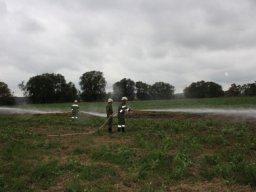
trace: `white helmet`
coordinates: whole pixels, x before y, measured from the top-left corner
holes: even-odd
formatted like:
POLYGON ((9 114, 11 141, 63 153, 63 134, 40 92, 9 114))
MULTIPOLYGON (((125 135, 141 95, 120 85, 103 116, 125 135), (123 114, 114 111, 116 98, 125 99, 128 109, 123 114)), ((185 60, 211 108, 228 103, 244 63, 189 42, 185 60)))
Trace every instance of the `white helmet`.
POLYGON ((121 101, 127 101, 129 99, 127 97, 123 97, 122 96, 121 101))
POLYGON ((77 103, 79 101, 75 100, 74 99, 74 103, 77 103))
POLYGON ((110 97, 107 101, 108 103, 113 102, 113 101, 110 97))

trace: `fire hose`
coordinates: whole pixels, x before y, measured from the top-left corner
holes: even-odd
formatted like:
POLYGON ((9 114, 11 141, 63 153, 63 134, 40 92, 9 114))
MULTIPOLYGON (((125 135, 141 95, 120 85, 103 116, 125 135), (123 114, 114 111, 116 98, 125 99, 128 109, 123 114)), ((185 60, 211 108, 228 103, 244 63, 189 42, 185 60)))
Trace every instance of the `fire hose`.
POLYGON ((108 117, 100 127, 97 128, 99 129, 87 132, 73 133, 62 134, 58 134, 46 135, 49 137, 63 137, 68 136, 83 135, 87 135, 92 134, 98 131, 99 131, 106 125, 110 118, 115 116, 117 114, 113 114, 113 115, 108 117))

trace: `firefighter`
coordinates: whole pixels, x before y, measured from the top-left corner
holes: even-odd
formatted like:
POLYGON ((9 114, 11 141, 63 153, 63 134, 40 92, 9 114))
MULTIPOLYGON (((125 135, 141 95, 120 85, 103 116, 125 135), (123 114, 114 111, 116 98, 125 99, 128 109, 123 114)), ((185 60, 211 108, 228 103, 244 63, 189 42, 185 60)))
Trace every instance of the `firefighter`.
POLYGON ((125 132, 125 126, 126 128, 125 121, 125 113, 131 110, 131 109, 126 106, 126 103, 128 99, 126 98, 128 97, 122 97, 121 99, 121 103, 118 108, 118 126, 117 131, 120 132, 120 131, 125 132))
POLYGON ((71 107, 71 109, 72 117, 70 118, 74 119, 78 119, 78 115, 79 109, 78 101, 76 100, 75 100, 71 107))
POLYGON ((106 109, 107 118, 108 124, 108 132, 111 133, 112 133, 113 116, 113 112, 112 103, 113 101, 110 97, 107 102, 106 109))

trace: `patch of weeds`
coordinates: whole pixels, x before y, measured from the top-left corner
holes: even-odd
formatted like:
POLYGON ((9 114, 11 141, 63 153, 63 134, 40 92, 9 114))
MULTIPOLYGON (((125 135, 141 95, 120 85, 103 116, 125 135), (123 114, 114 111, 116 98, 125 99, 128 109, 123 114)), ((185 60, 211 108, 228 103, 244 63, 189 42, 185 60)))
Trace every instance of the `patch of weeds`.
POLYGON ((213 168, 206 166, 201 165, 200 172, 200 176, 201 176, 206 179, 209 180, 211 180, 216 176, 213 168))
POLYGON ((137 182, 141 180, 144 180, 146 176, 147 172, 142 166, 136 165, 131 166, 133 167, 128 168, 129 174, 128 174, 130 179, 134 182, 137 182))
POLYGON ((81 171, 83 165, 77 160, 73 159, 71 159, 71 161, 70 159, 66 165, 64 165, 63 169, 70 171, 74 171, 76 172, 81 171))
POLYGON ((93 149, 92 150, 90 156, 95 160, 102 160, 107 161, 111 163, 118 164, 122 166, 126 166, 131 163, 132 159, 133 159, 134 155, 130 148, 120 145, 103 145, 97 148, 93 149))
POLYGON ((139 134, 136 136, 136 140, 135 140, 138 147, 142 148, 151 149, 155 147, 154 143, 151 142, 153 141, 151 137, 150 139, 148 134, 148 136, 146 135, 139 134))
POLYGON ((104 176, 115 176, 117 175, 115 171, 112 169, 106 166, 100 165, 86 165, 88 166, 83 166, 79 174, 78 178, 82 180, 87 180, 92 181, 92 180, 100 178, 104 176))
POLYGON ((233 183, 234 181, 234 177, 233 177, 234 175, 232 169, 232 164, 226 163, 219 163, 214 167, 214 171, 216 176, 220 176, 225 179, 226 183, 233 183))
POLYGON ((8 161, 12 161, 17 159, 21 159, 32 158, 34 157, 34 153, 32 152, 33 150, 30 144, 29 143, 13 141, 11 141, 7 144, 6 145, 1 152, 2 152, 2 159, 8 161))
POLYGON ((188 135, 189 136, 184 136, 184 138, 180 141, 179 148, 179 149, 183 151, 187 151, 189 148, 190 153, 193 152, 195 152, 199 150, 201 146, 200 145, 200 139, 197 137, 192 136, 188 135))
POLYGON ((164 186, 157 186, 153 184, 155 183, 150 182, 145 184, 144 184, 139 191, 140 192, 164 192, 166 191, 164 186))
POLYGON ((74 149, 72 153, 72 155, 80 155, 86 153, 85 149, 80 147, 78 147, 74 149))
POLYGON ((223 134, 228 136, 231 137, 239 142, 243 142, 243 143, 247 141, 247 139, 251 137, 252 134, 253 136, 253 129, 250 129, 247 124, 243 123, 237 123, 235 124, 226 124, 223 129, 222 132, 223 134))
POLYGON ((204 143, 206 143, 214 146, 217 145, 226 145, 228 143, 226 139, 221 135, 209 135, 205 138, 204 143))
POLYGON ((248 141, 247 145, 249 149, 254 150, 256 151, 256 138, 252 138, 252 139, 248 141))
POLYGON ((14 192, 12 191, 24 192, 28 192, 32 191, 29 187, 26 182, 28 182, 23 178, 17 178, 9 177, 9 178, 5 176, 5 178, 3 177, 2 179, 0 176, 0 191, 3 192, 7 191, 14 192))
POLYGON ((4 191, 5 186, 5 182, 4 177, 3 175, 0 175, 0 191, 4 191))
POLYGON ((199 167, 199 172, 200 176, 201 176, 206 179, 209 180, 213 179, 216 175, 216 173, 214 169, 214 167, 220 163, 221 159, 220 155, 216 154, 212 154, 214 155, 206 155, 199 161, 200 169, 199 167))
POLYGON ((137 135, 136 143, 136 147, 143 148, 140 150, 144 151, 139 153, 137 157, 132 163, 132 168, 130 168, 130 173, 131 171, 130 177, 133 181, 144 180, 146 177, 155 175, 156 174, 163 176, 164 175, 168 175, 171 170, 173 157, 169 155, 169 151, 170 149, 173 145, 173 140, 170 139, 164 131, 160 130, 155 130, 155 132, 145 133, 144 132, 142 136, 137 135))
POLYGON ((66 185, 65 190, 67 192, 84 192, 83 188, 81 184, 80 180, 79 180, 75 178, 71 181, 71 182, 66 185))
POLYGON ((226 161, 227 162, 231 162, 237 164, 243 162, 244 162, 246 155, 246 150, 238 147, 236 147, 233 149, 223 150, 221 153, 221 155, 222 159, 226 161))
POLYGON ((21 138, 32 138, 36 136, 32 131, 24 129, 19 129, 21 130, 16 130, 16 137, 21 138))
POLYGON ((42 142, 35 145, 37 147, 45 149, 55 149, 60 147, 60 143, 58 141, 50 140, 50 142, 47 138, 47 140, 44 141, 46 142, 42 142))
POLYGON ((218 164, 220 161, 220 156, 216 154, 212 154, 214 155, 205 155, 204 158, 204 162, 208 165, 214 166, 218 164))
POLYGON ((14 156, 13 158, 14 145, 10 143, 7 147, 6 145, 2 151, 2 154, 1 155, 3 160, 8 161, 9 161, 13 160, 14 156))
POLYGON ((173 159, 173 157, 172 157, 166 153, 162 153, 161 151, 152 151, 150 152, 144 156, 144 157, 140 162, 139 160, 140 165, 144 170, 151 171, 151 169, 154 173, 155 174, 157 173, 161 175, 168 174, 171 170, 172 163, 173 159))
POLYGON ((113 192, 113 189, 109 189, 102 187, 88 187, 90 188, 85 187, 83 190, 83 192, 113 192))
POLYGON ((175 179, 179 179, 183 178, 183 177, 186 173, 188 166, 191 164, 191 160, 190 159, 185 151, 178 151, 176 155, 174 157, 172 164, 172 168, 171 177, 175 179))
POLYGON ((19 177, 26 174, 26 173, 30 171, 30 165, 26 165, 24 160, 20 160, 22 159, 18 160, 14 160, 10 165, 10 169, 11 168, 10 172, 13 177, 19 177))
POLYGON ((162 153, 167 153, 174 144, 173 140, 166 136, 162 139, 161 140, 161 144, 160 142, 159 149, 160 149, 162 153))
POLYGON ((62 168, 58 163, 58 161, 54 160, 52 160, 48 162, 48 163, 36 166, 32 172, 31 176, 32 180, 34 180, 40 183, 44 184, 48 184, 52 183, 57 176, 61 174, 62 170, 62 168))
POLYGON ((152 187, 151 183, 147 184, 146 184, 138 191, 141 192, 155 192, 155 190, 153 186, 152 187))
POLYGON ((106 181, 107 185, 105 185, 105 181, 99 180, 99 179, 111 176, 115 176, 116 174, 113 170, 109 168, 104 166, 100 166, 92 165, 91 166, 87 165, 82 167, 80 171, 75 173, 73 180, 66 185, 65 190, 65 191, 70 192, 93 192, 110 191, 114 191, 107 188, 111 187, 109 185, 109 179, 106 181), (97 186, 97 184, 93 182, 97 180, 101 182, 101 186, 97 186), (88 181, 90 182, 85 182, 88 181), (97 187, 94 186, 96 185, 97 187))
POLYGON ((114 177, 118 174, 111 168, 107 166, 101 165, 85 165, 81 164, 78 160, 74 160, 72 159, 64 166, 63 167, 64 170, 67 170, 75 173, 77 179, 86 180, 92 181, 92 180, 100 178, 104 176, 114 177))
POLYGON ((132 126, 136 127, 135 131, 142 131, 146 129, 149 130, 153 129, 154 126, 155 128, 155 124, 158 128, 159 126, 159 125, 157 121, 155 121, 152 119, 148 117, 144 117, 143 119, 141 118, 130 118, 129 121, 129 125, 132 125, 128 127, 134 127, 132 126))
POLYGON ((139 147, 145 149, 149 151, 160 151, 163 153, 165 153, 169 151, 169 150, 173 145, 173 140, 169 137, 165 131, 161 130, 156 130, 154 131, 136 135, 136 143, 137 147, 139 147))
POLYGON ((172 123, 170 121, 167 121, 163 122, 163 123, 161 127, 161 130, 165 130, 163 131, 170 129, 172 123))
POLYGON ((248 184, 252 186, 256 186, 256 164, 254 163, 247 163, 244 162, 234 165, 234 170, 236 174, 237 178, 238 181, 243 183, 248 184))
POLYGON ((174 133, 179 133, 183 131, 184 129, 184 128, 181 124, 180 122, 176 121, 172 121, 172 125, 171 123, 170 128, 174 133))
POLYGON ((32 191, 29 189, 28 188, 26 184, 25 181, 21 180, 23 179, 14 178, 16 179, 12 179, 12 190, 15 191, 24 192, 22 191, 27 192, 32 191))

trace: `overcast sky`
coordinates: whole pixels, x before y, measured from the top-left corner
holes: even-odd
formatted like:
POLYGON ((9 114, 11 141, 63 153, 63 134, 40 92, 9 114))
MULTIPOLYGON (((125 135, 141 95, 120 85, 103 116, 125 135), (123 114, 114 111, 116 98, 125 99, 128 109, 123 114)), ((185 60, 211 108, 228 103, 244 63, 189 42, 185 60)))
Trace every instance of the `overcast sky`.
POLYGON ((17 86, 21 81, 27 82, 30 77, 44 73, 61 73, 67 81, 71 81, 78 87, 79 78, 83 73, 94 70, 103 72, 105 78, 108 84, 106 89, 112 92, 112 84, 124 78, 129 78, 135 81, 141 81, 151 84, 161 81, 171 84, 176 88, 176 93, 182 92, 184 88, 194 82, 202 80, 215 82, 223 86, 224 91, 233 83, 239 84, 252 83, 256 80, 256 0, 250 0, 106 0, 0 0, 0 80, 6 83, 16 96, 22 95, 17 86))

